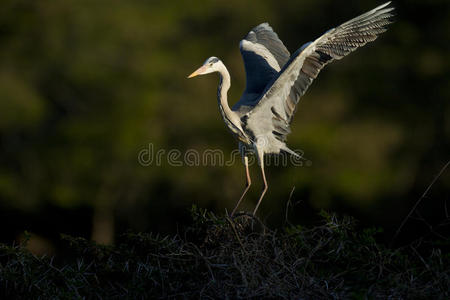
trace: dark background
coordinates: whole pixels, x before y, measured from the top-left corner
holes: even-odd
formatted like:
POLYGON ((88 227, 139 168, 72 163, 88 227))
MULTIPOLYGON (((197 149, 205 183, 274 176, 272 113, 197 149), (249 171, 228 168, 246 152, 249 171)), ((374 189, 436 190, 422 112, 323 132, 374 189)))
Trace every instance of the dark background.
MULTIPOLYGON (((207 149, 223 150, 226 158, 238 146, 225 127, 218 112, 216 98, 217 74, 189 80, 185 77, 200 66, 207 57, 215 55, 222 59, 231 73, 230 106, 238 99, 245 86, 245 75, 238 47, 239 42, 254 25, 268 21, 291 52, 329 29, 379 5, 380 1, 156 1, 19 1, 5 0, 0 7, 0 241, 10 243, 21 238, 25 229, 34 235, 29 246, 36 252, 52 252, 58 248, 59 232, 110 243, 125 230, 173 233, 189 223, 189 209, 193 203, 220 213, 232 209, 244 187, 244 170, 239 158, 232 166, 173 166, 166 160, 169 149, 198 151, 201 155, 207 149), (161 164, 140 165, 138 155, 150 146, 156 151, 165 150, 161 164)), ((301 149, 312 164, 304 167, 271 167, 267 169, 269 189, 258 215, 276 229, 285 223, 285 209, 291 190, 295 186, 288 215, 290 223, 312 224, 321 208, 355 216, 362 224, 382 226, 390 236, 450 157, 450 1, 437 1, 395 1, 396 21, 380 38, 345 58, 326 67, 300 102, 288 141, 291 149, 301 149)), ((405 235, 433 233, 437 225, 448 218, 450 173, 447 169, 432 187, 403 231, 405 235)), ((254 184, 241 209, 252 210, 260 192, 261 182, 258 167, 252 166, 254 184)))

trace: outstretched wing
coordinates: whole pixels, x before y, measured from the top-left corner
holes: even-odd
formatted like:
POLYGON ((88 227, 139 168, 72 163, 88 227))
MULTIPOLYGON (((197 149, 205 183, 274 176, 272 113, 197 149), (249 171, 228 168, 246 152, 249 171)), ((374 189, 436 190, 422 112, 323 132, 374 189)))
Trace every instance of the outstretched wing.
MULTIPOLYGON (((390 1, 339 26, 328 31, 313 42, 306 44, 294 53, 282 69, 267 87, 265 91, 248 117, 249 127, 252 120, 256 123, 261 119, 272 118, 276 128, 281 128, 273 133, 280 139, 284 141, 289 130, 289 125, 294 113, 299 99, 306 91, 323 67, 334 60, 340 59, 363 45, 376 39, 378 35, 386 31, 386 26, 392 22, 392 12, 394 8, 388 6, 390 1)), ((253 124, 255 129, 257 124, 253 124)))
POLYGON ((233 108, 233 111, 243 105, 252 105, 252 101, 257 99, 264 90, 269 82, 271 82, 288 60, 290 56, 289 52, 268 23, 263 23, 252 29, 240 43, 240 51, 243 58, 246 74, 246 88, 241 99, 233 108))

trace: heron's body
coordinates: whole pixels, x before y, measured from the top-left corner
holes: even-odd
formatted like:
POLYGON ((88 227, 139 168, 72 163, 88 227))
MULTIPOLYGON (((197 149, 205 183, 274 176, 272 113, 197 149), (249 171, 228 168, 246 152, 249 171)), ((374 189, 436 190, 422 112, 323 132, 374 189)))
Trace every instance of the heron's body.
POLYGON ((324 66, 334 60, 340 59, 351 52, 371 41, 375 40, 380 33, 386 31, 386 26, 391 23, 392 9, 388 2, 327 32, 313 42, 306 43, 292 55, 288 51, 277 35, 267 23, 261 24, 252 29, 240 43, 240 50, 244 61, 246 73, 246 88, 241 98, 231 109, 228 104, 227 93, 230 87, 230 75, 224 64, 217 57, 211 57, 198 69, 188 77, 216 72, 220 73, 220 81, 218 91, 218 98, 219 110, 228 128, 239 141, 239 147, 246 169, 247 185, 233 212, 237 208, 251 184, 248 168, 248 152, 255 152, 262 172, 264 183, 264 188, 254 211, 255 214, 267 189, 267 183, 264 172, 264 155, 271 153, 277 154, 284 151, 292 155, 299 155, 287 147, 285 140, 290 131, 290 126, 298 101, 324 66))

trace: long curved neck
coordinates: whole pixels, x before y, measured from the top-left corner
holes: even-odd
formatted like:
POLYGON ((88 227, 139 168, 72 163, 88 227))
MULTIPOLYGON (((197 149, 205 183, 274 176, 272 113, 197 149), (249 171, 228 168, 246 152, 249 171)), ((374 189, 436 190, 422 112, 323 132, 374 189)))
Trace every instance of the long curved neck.
POLYGON ((220 67, 219 65, 218 71, 220 75, 220 82, 218 88, 218 103, 220 112, 224 120, 227 125, 234 133, 239 134, 242 130, 239 117, 235 112, 231 110, 228 104, 227 98, 227 94, 229 89, 231 85, 229 72, 228 71, 224 64, 220 62, 220 67))

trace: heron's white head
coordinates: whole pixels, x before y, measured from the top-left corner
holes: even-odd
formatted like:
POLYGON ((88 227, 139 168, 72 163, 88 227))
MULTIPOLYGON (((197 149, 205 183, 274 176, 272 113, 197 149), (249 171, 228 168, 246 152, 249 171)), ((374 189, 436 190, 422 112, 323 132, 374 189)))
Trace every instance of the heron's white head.
POLYGON ((222 64, 220 60, 216 57, 212 57, 208 58, 201 67, 188 76, 188 78, 191 78, 196 76, 201 75, 207 74, 219 71, 220 65, 222 64))

